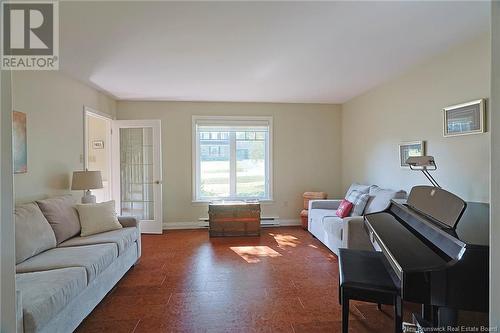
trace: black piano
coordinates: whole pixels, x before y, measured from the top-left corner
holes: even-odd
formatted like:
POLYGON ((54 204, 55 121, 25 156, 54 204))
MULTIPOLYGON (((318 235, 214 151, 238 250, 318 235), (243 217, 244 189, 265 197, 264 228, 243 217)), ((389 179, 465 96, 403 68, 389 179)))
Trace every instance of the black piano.
POLYGON ((411 191, 407 200, 393 200, 386 211, 365 215, 365 227, 375 249, 383 252, 388 262, 388 270, 397 286, 401 287, 401 296, 403 300, 422 304, 422 314, 414 314, 414 320, 423 327, 440 327, 455 326, 457 322, 457 310, 488 312, 489 288, 489 205, 484 203, 466 203, 455 195, 440 188, 429 186, 415 186, 411 191))

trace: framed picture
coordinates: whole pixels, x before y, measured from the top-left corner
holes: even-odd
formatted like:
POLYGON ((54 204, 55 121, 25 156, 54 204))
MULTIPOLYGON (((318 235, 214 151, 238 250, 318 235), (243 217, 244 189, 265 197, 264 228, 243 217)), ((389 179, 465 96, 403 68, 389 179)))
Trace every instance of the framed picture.
POLYGON ((13 125, 12 130, 13 161, 13 170, 15 174, 27 173, 28 168, 27 167, 27 118, 26 113, 15 111, 13 111, 12 118, 13 125))
POLYGON ((444 125, 443 130, 444 137, 463 135, 483 133, 485 132, 485 100, 483 99, 446 107, 443 110, 444 125))
POLYGON ((406 167, 410 168, 408 164, 406 164, 406 160, 411 156, 424 156, 425 154, 425 142, 423 141, 413 141, 411 142, 405 142, 400 144, 399 147, 400 162, 400 166, 406 168, 406 167))
POLYGON ((93 142, 92 140, 92 145, 93 149, 104 149, 104 141, 102 140, 94 140, 93 142))

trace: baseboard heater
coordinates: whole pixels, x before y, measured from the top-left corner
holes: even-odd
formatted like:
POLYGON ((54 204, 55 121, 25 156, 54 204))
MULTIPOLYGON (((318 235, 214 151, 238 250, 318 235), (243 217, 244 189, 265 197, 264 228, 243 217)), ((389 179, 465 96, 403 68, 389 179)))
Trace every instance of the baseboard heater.
MULTIPOLYGON (((278 217, 261 217, 261 227, 273 227, 278 226, 280 225, 278 217)), ((198 219, 200 224, 200 227, 204 227, 208 228, 209 226, 209 218, 207 217, 203 217, 198 219)))

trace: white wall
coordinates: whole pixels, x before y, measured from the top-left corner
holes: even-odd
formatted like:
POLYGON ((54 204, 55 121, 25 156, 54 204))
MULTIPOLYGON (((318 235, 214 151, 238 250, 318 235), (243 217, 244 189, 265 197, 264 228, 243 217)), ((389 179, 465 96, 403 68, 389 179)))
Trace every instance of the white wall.
POLYGON ((500 2, 492 1, 492 63, 491 86, 491 172, 491 201, 490 234, 490 258, 491 262, 490 269, 491 274, 490 281, 490 325, 500 327, 500 171, 500 113, 499 115, 500 107, 500 2))
POLYGON ((18 71, 13 74, 13 110, 27 113, 28 168, 27 174, 17 174, 14 178, 14 186, 16 202, 28 201, 49 195, 55 195, 68 192, 70 187, 72 171, 83 169, 83 122, 84 116, 83 109, 84 105, 96 110, 113 115, 115 111, 116 103, 113 99, 59 72, 51 71, 18 71))
POLYGON ((183 102, 132 102, 120 101, 117 105, 117 119, 160 119, 162 123, 164 221, 168 223, 182 223, 196 222, 198 218, 207 216, 207 204, 192 204, 192 115, 226 115, 273 116, 274 128, 273 166, 274 170, 274 203, 262 204, 263 216, 278 216, 282 219, 298 221, 302 203, 302 192, 320 190, 328 192, 332 198, 340 195, 340 107, 335 105, 251 103, 205 103, 183 102))
POLYGON ((0 332, 10 333, 16 331, 15 296, 15 252, 13 214, 12 175, 12 136, 11 73, 7 71, 0 71, 0 99, 1 103, 0 108, 0 176, 0 262, 0 332))
POLYGON ((490 35, 484 35, 466 44, 454 49, 412 69, 407 73, 347 102, 342 105, 342 177, 344 189, 353 181, 378 184, 384 187, 410 189, 414 184, 427 184, 427 179, 420 173, 410 171, 399 166, 398 143, 406 141, 425 140, 427 144, 427 154, 435 156, 438 170, 433 174, 441 186, 469 201, 489 202, 489 165, 490 133, 448 138, 444 138, 442 132, 443 125, 442 108, 447 106, 480 98, 488 98, 490 93, 490 35))

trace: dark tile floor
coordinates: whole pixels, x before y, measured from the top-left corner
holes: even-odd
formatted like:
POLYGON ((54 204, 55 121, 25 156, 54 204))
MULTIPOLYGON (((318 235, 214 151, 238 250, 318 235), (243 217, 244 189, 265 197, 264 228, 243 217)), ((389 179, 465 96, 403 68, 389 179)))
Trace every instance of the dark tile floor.
MULTIPOLYGON (((287 332, 341 332, 341 309, 338 303, 338 269, 336 256, 308 233, 299 228, 264 228, 261 237, 239 238, 209 238, 207 230, 168 231, 161 235, 142 235, 143 253, 139 264, 127 273, 114 290, 107 296, 78 328, 77 332, 287 332)), ((392 307, 383 305, 381 312, 372 303, 352 302, 350 312, 350 332, 393 332, 392 307)))

